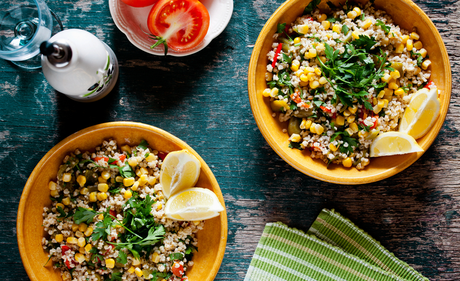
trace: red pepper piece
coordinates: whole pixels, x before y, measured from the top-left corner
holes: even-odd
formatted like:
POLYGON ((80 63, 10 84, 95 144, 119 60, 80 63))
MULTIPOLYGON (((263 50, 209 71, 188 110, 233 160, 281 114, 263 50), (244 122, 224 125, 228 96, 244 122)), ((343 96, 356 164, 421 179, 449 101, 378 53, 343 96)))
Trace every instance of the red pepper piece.
POLYGON ((330 109, 326 107, 321 105, 320 107, 323 111, 327 113, 331 113, 331 109, 330 109))
POLYGON ((110 159, 109 158, 104 156, 105 157, 101 157, 99 156, 92 159, 97 162, 98 161, 102 159, 106 162, 110 159))
POLYGON ((435 83, 434 82, 430 80, 424 87, 425 88, 430 89, 430 87, 435 85, 435 83))
POLYGON ((163 152, 159 152, 158 155, 158 157, 162 160, 164 160, 168 153, 163 152))
POLYGON ((282 43, 279 43, 277 48, 275 52, 274 58, 272 64, 273 69, 276 65, 276 61, 277 63, 278 56, 282 48, 282 43))

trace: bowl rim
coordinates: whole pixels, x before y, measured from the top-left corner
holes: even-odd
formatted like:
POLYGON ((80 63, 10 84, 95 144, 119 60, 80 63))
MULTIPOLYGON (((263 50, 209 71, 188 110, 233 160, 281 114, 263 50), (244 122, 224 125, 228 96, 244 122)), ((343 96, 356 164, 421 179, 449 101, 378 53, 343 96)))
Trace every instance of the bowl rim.
MULTIPOLYGON (((446 87, 443 93, 446 97, 441 105, 441 110, 438 119, 428 133, 429 137, 421 146, 425 151, 412 154, 416 157, 411 157, 406 161, 399 165, 390 168, 382 172, 371 175, 359 177, 336 177, 327 175, 320 173, 309 167, 301 165, 290 155, 284 151, 287 149, 275 141, 269 127, 265 124, 260 112, 260 107, 257 100, 256 75, 255 75, 262 47, 270 36, 270 30, 273 25, 278 23, 284 11, 288 10, 303 0, 288 0, 280 5, 267 21, 260 32, 253 49, 250 60, 248 70, 248 93, 251 109, 257 125, 263 136, 272 149, 287 163, 299 171, 309 176, 319 180, 331 183, 353 185, 372 183, 388 178, 402 171, 407 168, 420 158, 435 140, 445 120, 450 102, 452 87, 452 76, 449 57, 445 45, 439 32, 434 24, 431 20, 420 7, 410 0, 396 0, 403 2, 414 10, 420 16, 433 32, 434 37, 440 49, 441 53, 442 61, 444 61, 444 69, 445 75, 444 79, 446 87)), ((312 1, 306 1, 307 4, 312 1)))
POLYGON ((212 266, 208 271, 209 273, 206 280, 210 281, 214 279, 218 272, 222 262, 225 253, 228 233, 228 226, 226 209, 221 190, 219 185, 214 175, 209 167, 197 152, 186 143, 172 134, 157 127, 137 122, 122 121, 111 122, 103 123, 91 126, 76 132, 63 139, 45 154, 34 168, 28 179, 22 192, 18 208, 16 225, 18 246, 23 265, 30 279, 34 281, 40 281, 33 272, 29 259, 27 255, 28 251, 24 241, 24 235, 25 231, 23 222, 26 205, 30 192, 33 187, 32 184, 39 173, 40 169, 44 162, 53 157, 58 150, 74 139, 96 131, 111 128, 129 127, 153 131, 174 142, 179 146, 191 152, 202 163, 201 167, 209 176, 210 183, 219 199, 221 199, 224 206, 224 211, 220 213, 221 235, 220 241, 215 260, 212 266))

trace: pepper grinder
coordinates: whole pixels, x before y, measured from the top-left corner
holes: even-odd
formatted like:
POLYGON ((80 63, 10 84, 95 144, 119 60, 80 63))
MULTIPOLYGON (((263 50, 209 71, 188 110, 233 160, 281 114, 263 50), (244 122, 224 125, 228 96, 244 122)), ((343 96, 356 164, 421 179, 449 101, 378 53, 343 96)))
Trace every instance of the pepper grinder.
POLYGON ((86 31, 78 29, 69 29, 58 33, 40 45, 40 50, 42 54, 41 60, 43 73, 47 80, 54 89, 66 95, 71 99, 82 102, 90 102, 98 100, 107 95, 113 88, 118 78, 118 62, 114 53, 111 48, 92 34, 86 31))

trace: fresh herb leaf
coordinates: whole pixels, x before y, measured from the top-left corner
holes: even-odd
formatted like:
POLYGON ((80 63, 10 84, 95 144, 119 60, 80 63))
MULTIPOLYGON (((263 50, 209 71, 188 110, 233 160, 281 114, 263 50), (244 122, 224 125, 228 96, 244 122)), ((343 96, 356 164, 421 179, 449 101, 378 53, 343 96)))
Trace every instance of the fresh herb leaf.
POLYGON ((341 20, 336 18, 335 18, 331 16, 329 16, 326 20, 332 23, 339 21, 341 20))
POLYGON ((170 259, 173 260, 182 260, 184 258, 184 254, 180 253, 174 253, 170 254, 170 259))
POLYGON ((55 209, 61 214, 57 217, 60 218, 65 218, 67 215, 65 211, 63 210, 61 206, 59 206, 55 209))
POLYGON ((388 34, 390 32, 391 28, 391 27, 384 24, 381 20, 377 20, 375 25, 378 26, 380 26, 385 33, 386 34, 388 34))
POLYGON ((127 163, 124 166, 119 168, 120 174, 121 176, 125 178, 134 177, 135 175, 135 174, 131 166, 127 163))
POLYGON ((351 43, 355 48, 360 49, 365 49, 368 54, 369 52, 373 46, 377 43, 372 37, 370 37, 363 35, 359 35, 359 38, 352 41, 351 43))
POLYGON ((322 0, 312 0, 305 8, 303 14, 304 15, 311 14, 311 13, 321 1, 322 0))
POLYGON ((344 33, 344 35, 347 35, 349 31, 349 30, 348 26, 344 24, 342 27, 342 33, 344 33))
POLYGON ((285 62, 289 64, 291 64, 292 60, 291 57, 283 53, 282 55, 284 62, 285 62))
POLYGON ((127 262, 127 254, 123 251, 120 250, 118 253, 118 258, 117 256, 116 261, 117 263, 126 264, 127 262))
POLYGON ((138 146, 140 148, 145 150, 146 149, 147 149, 149 144, 148 143, 146 140, 142 140, 138 146))
POLYGON ((294 149, 304 150, 303 149, 301 145, 301 143, 297 142, 290 142, 289 144, 289 148, 294 149))
POLYGON ((96 212, 92 210, 80 207, 78 207, 76 212, 74 213, 73 218, 75 224, 79 224, 83 222, 84 222, 87 224, 93 223, 92 222, 97 213, 98 212, 96 212))
POLYGON ((280 22, 277 26, 277 33, 283 33, 286 27, 286 23, 281 23, 280 25, 280 22))

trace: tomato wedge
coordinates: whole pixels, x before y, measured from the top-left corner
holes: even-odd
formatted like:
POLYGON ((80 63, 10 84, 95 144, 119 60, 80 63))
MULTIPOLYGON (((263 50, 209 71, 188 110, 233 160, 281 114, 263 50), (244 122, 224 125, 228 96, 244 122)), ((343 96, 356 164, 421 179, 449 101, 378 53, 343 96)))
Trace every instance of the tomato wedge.
POLYGON ((176 51, 187 51, 193 49, 202 42, 208 30, 210 21, 209 13, 204 5, 197 0, 159 0, 151 9, 147 22, 149 30, 153 35, 152 38, 158 41, 150 47, 153 48, 161 44, 165 45, 165 56, 169 47, 176 51))
POLYGON ((144 7, 152 5, 159 0, 123 0, 121 1, 128 5, 134 7, 144 7))

